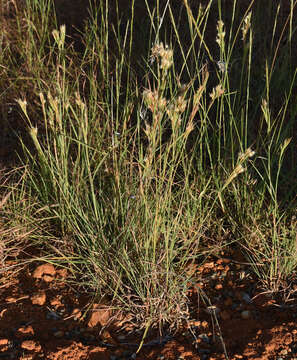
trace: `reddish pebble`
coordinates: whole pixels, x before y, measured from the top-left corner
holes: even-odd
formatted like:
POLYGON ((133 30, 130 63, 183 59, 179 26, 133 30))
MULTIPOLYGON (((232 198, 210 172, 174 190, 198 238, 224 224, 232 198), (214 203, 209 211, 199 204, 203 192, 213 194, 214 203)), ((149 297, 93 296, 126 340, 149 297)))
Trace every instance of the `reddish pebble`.
POLYGON ((33 351, 37 352, 41 350, 41 346, 39 344, 32 340, 25 340, 27 341, 23 341, 21 345, 21 348, 26 350, 33 351))
POLYGON ((9 344, 9 340, 5 338, 4 339, 0 339, 0 346, 5 346, 9 344))
POLYGON ((51 264, 44 264, 39 266, 38 266, 34 271, 32 275, 33 278, 35 278, 39 279, 43 277, 45 275, 55 276, 56 272, 55 267, 51 264))
POLYGON ((31 299, 32 304, 36 305, 40 305, 41 306, 45 304, 46 300, 46 294, 43 292, 39 292, 41 293, 38 293, 32 296, 31 299))

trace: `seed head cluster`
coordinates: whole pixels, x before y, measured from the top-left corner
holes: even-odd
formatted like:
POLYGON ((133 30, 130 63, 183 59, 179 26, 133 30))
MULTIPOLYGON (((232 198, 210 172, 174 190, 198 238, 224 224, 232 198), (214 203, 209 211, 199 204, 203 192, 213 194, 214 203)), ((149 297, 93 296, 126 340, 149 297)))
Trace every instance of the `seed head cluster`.
POLYGON ((168 69, 172 66, 173 62, 173 50, 168 47, 168 45, 165 45, 165 48, 162 42, 159 44, 155 44, 152 49, 152 59, 160 59, 161 61, 160 68, 167 72, 168 69))

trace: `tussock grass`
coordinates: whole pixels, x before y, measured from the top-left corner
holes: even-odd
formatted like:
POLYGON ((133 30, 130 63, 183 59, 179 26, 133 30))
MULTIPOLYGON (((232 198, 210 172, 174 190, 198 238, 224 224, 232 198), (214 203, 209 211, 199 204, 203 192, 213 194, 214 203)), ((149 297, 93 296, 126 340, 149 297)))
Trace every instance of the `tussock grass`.
POLYGON ((7 220, 6 228, 23 225, 29 228, 31 242, 46 251, 46 260, 68 267, 74 279, 98 296, 109 297, 125 311, 131 312, 139 326, 175 327, 188 317, 187 291, 191 278, 185 267, 192 262, 203 262, 209 254, 219 251, 234 242, 243 247, 251 260, 251 265, 266 289, 279 293, 296 268, 296 183, 294 176, 296 162, 295 85, 296 66, 292 52, 296 42, 294 16, 295 1, 291 1, 286 18, 280 18, 283 9, 270 3, 268 25, 263 31, 259 17, 261 10, 259 2, 251 1, 244 8, 235 0, 230 8, 222 1, 209 1, 207 6, 195 9, 185 0, 179 14, 169 1, 157 2, 154 8, 145 1, 142 9, 146 14, 140 40, 136 4, 132 4, 127 23, 123 23, 118 10, 115 23, 110 21, 108 1, 90 7, 90 15, 81 34, 82 52, 74 50, 66 25, 57 23, 52 1, 28 1, 22 10, 15 7, 14 23, 18 25, 12 41, 10 28, 2 35, 0 64, 3 74, 0 86, 3 102, 13 102, 15 111, 21 113, 31 139, 29 143, 21 137, 24 153, 25 174, 11 190, 1 189, 12 192, 1 211, 7 220))

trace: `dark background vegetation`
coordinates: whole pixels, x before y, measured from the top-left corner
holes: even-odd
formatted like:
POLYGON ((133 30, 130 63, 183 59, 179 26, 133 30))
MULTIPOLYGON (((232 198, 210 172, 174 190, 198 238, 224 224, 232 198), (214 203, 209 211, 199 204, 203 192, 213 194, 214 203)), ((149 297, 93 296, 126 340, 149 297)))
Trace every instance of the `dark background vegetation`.
MULTIPOLYGON (((265 133, 265 125, 261 119, 260 103, 258 99, 265 93, 265 61, 272 67, 270 98, 272 116, 277 116, 292 84, 290 80, 293 76, 297 62, 297 51, 295 31, 296 25, 296 15, 293 19, 293 45, 288 42, 288 18, 290 11, 290 1, 266 1, 256 0, 250 8, 254 14, 252 27, 254 36, 250 91, 250 143, 259 132, 265 133), (278 12, 278 17, 274 40, 272 40, 275 17, 278 12), (281 4, 279 12, 276 11, 281 4)), ((1 15, 4 30, 2 47, 9 46, 9 53, 15 65, 12 69, 1 68, 0 93, 1 98, 0 115, 1 134, 0 139, 0 159, 2 164, 10 165, 17 160, 16 151, 21 154, 18 137, 22 136, 24 142, 29 143, 23 119, 15 102, 15 98, 26 98, 30 106, 30 110, 36 123, 40 117, 40 110, 36 103, 36 82, 25 57, 23 49, 18 49, 18 37, 25 35, 23 24, 16 21, 16 15, 26 11, 26 1, 2 2, 1 15)), ((68 44, 72 44, 74 54, 83 57, 85 45, 82 40, 82 34, 91 14, 96 8, 99 14, 98 19, 100 23, 101 14, 106 11, 105 4, 99 1, 91 1, 91 9, 89 0, 78 1, 55 0, 55 11, 58 25, 66 24, 68 44)), ((135 5, 132 52, 126 55, 138 84, 142 83, 147 72, 146 64, 149 54, 151 41, 153 38, 146 3, 138 0, 135 5)), ((297 122, 293 120, 297 114, 297 93, 295 82, 285 121, 284 130, 280 142, 291 136, 293 144, 284 161, 284 170, 281 174, 281 186, 279 194, 284 197, 285 205, 296 196, 296 167, 297 122)), ((108 1, 108 12, 110 31, 110 61, 119 56, 122 49, 118 46, 118 39, 125 36, 127 24, 131 19, 131 1, 108 1)), ((221 16, 225 24, 227 38, 232 20, 233 1, 221 0, 222 11, 220 15, 215 0, 206 29, 205 38, 214 60, 219 60, 218 48, 215 41, 217 20, 221 16)), ((171 1, 170 3, 184 49, 190 46, 190 38, 186 9, 182 1, 171 1)), ((176 67, 181 66, 180 52, 168 10, 167 10, 160 35, 164 43, 170 43, 174 48, 176 67)), ((241 61, 243 50, 238 41, 229 68, 231 82, 231 88, 238 89, 241 79, 241 61)), ((209 60, 206 52, 202 49, 200 57, 201 64, 208 64, 210 71, 209 89, 216 83, 215 63, 209 60)), ((239 22, 249 7, 251 1, 238 1, 233 28, 240 26, 239 22)), ((194 15, 199 11, 199 6, 207 6, 208 1, 191 1, 190 5, 194 15)), ((237 97, 238 117, 246 95, 241 91, 242 98, 237 97)), ((160 15, 168 2, 160 0, 160 15)), ((150 1, 149 5, 151 13, 158 2, 150 1)), ((188 74, 181 80, 187 83, 191 80, 188 74)), ((199 52, 200 44, 197 39, 195 46, 199 52)), ((86 98, 88 90, 87 85, 84 89, 86 98)), ((40 76, 50 76, 50 68, 48 74, 40 74, 40 76)))

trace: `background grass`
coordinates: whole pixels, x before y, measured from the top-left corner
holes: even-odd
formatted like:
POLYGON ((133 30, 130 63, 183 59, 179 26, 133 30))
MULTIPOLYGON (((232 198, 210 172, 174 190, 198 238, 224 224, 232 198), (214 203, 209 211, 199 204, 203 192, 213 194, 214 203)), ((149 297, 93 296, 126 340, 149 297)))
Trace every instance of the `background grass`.
POLYGON ((140 327, 176 325, 188 317, 187 292, 191 276, 186 270, 190 262, 203 263, 209 254, 218 254, 225 247, 240 246, 265 289, 279 293, 294 274, 296 266, 296 71, 295 0, 281 6, 277 1, 255 1, 243 2, 211 1, 195 6, 186 0, 178 6, 169 1, 157 1, 155 7, 144 1, 123 10, 118 2, 100 1, 89 5, 89 14, 76 32, 70 25, 61 23, 64 19, 50 0, 31 0, 18 4, 6 0, 1 9, 2 28, 0 59, 1 122, 6 135, 21 142, 20 160, 23 166, 3 175, 1 213, 2 220, 1 245, 2 262, 10 256, 12 247, 40 249, 37 258, 67 267, 72 275, 72 280, 100 297, 107 297, 123 310, 131 312, 140 327))

